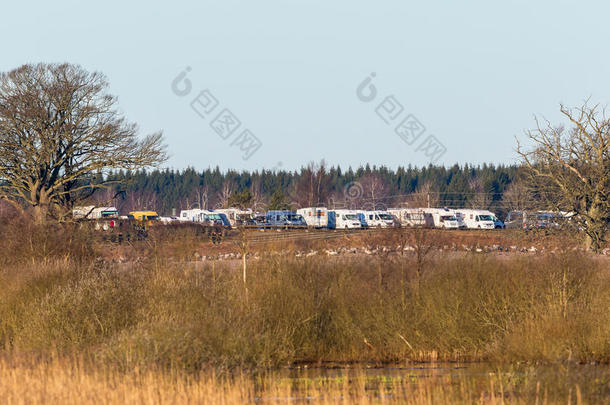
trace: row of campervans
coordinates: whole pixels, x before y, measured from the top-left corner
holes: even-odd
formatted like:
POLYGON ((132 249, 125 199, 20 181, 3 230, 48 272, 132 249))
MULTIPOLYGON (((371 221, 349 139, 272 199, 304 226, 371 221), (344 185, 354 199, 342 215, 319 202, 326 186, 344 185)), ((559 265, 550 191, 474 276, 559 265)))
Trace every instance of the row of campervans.
POLYGON ((390 213, 385 211, 375 211, 353 210, 342 209, 330 210, 324 207, 310 207, 297 210, 296 213, 302 216, 308 227, 335 229, 352 229, 372 227, 379 227, 384 228, 396 226, 396 222, 390 213))
MULTIPOLYGON (((336 229, 381 228, 408 226, 431 227, 449 229, 467 228, 490 229, 504 228, 504 224, 498 220, 494 213, 486 210, 434 208, 391 208, 385 211, 378 210, 374 211, 338 209, 330 210, 325 207, 311 207, 299 209, 295 211, 285 210, 273 210, 258 214, 249 209, 244 210, 236 208, 217 209, 212 211, 200 209, 181 210, 179 218, 167 217, 160 217, 152 211, 153 217, 165 222, 192 222, 215 226, 232 227, 245 225, 259 227, 319 228, 336 229)), ((73 215, 75 219, 101 219, 118 218, 118 210, 114 207, 102 207, 87 206, 74 208, 73 215)))
POLYGON ((379 228, 410 226, 450 229, 467 228, 476 229, 531 228, 558 228, 575 215, 569 212, 535 211, 510 211, 505 222, 500 221, 493 212, 487 210, 473 209, 425 208, 391 208, 387 210, 368 211, 364 210, 330 209, 323 207, 315 207, 303 208, 296 211, 284 210, 274 210, 256 214, 250 209, 229 208, 210 210, 196 209, 182 210, 179 217, 161 217, 154 211, 135 211, 126 216, 119 216, 118 208, 110 206, 98 207, 92 205, 73 207, 73 219, 80 220, 111 221, 115 219, 130 219, 142 222, 153 222, 158 219, 161 223, 184 222, 193 222, 226 227, 251 226, 264 228, 279 227, 304 228, 350 229, 374 227, 379 228))
POLYGON ((268 227, 277 227, 306 228, 307 225, 302 216, 294 212, 287 210, 274 210, 263 213, 255 213, 250 209, 244 210, 236 208, 227 208, 225 209, 217 209, 212 211, 199 209, 182 210, 178 219, 182 222, 189 222, 202 223, 208 225, 217 225, 227 227, 250 226, 263 228, 268 227))
POLYGON ((411 226, 450 229, 468 228, 477 229, 499 229, 504 228, 503 222, 499 220, 493 212, 486 210, 464 209, 453 210, 446 208, 391 208, 385 211, 337 210, 329 210, 324 207, 311 207, 297 210, 298 214, 302 215, 309 227, 337 229, 349 229, 365 227, 407 227, 411 226))
POLYGON ((387 211, 397 217, 402 226, 418 226, 433 227, 447 229, 457 229, 461 228, 476 229, 504 229, 504 223, 492 212, 488 210, 472 209, 425 208, 392 208, 387 211))

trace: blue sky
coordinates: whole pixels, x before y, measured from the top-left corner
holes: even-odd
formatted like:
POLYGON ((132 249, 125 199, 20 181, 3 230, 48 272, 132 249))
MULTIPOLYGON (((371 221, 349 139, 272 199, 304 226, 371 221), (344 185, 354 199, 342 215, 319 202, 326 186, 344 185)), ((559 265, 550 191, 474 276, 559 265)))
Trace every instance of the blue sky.
POLYGON ((418 146, 432 134, 447 150, 436 163, 514 163, 515 138, 534 125, 534 113, 559 123, 558 104, 578 105, 586 97, 606 105, 610 89, 610 55, 608 51, 610 3, 589 1, 504 1, 431 2, 336 0, 302 0, 131 2, 86 2, 58 0, 51 2, 12 2, 3 6, 0 33, 3 40, 0 70, 5 71, 30 62, 70 62, 107 74, 111 92, 119 97, 119 107, 129 119, 138 123, 143 134, 163 129, 171 156, 167 166, 177 168, 219 166, 223 169, 295 168, 324 158, 328 163, 355 166, 366 163, 389 166, 426 164, 431 160, 418 146), (410 146, 394 132, 397 123, 410 114, 425 126, 425 132, 410 146), (225 140, 211 128, 209 123, 226 107, 242 124, 225 140), (387 125, 376 113, 376 107, 389 95, 403 106, 402 113, 387 125), (200 117, 189 104, 205 89, 219 102, 209 116, 200 117), (247 161, 235 141, 246 128, 262 143, 247 161), (356 87, 373 72, 377 98, 368 104, 357 97, 356 87), (187 67, 192 92, 180 97, 172 91, 172 81, 187 67))

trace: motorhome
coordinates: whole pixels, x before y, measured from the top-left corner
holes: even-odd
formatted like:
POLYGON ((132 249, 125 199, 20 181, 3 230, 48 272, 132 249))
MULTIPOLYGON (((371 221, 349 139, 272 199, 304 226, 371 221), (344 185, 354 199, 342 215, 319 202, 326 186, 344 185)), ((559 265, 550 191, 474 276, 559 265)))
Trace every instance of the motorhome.
POLYGON ((328 227, 329 221, 328 214, 330 213, 326 207, 309 207, 307 208, 302 208, 297 210, 296 213, 302 216, 307 224, 308 227, 320 228, 324 228, 328 227))
POLYGON ((304 219, 302 215, 298 214, 295 212, 287 210, 273 210, 266 213, 266 221, 265 225, 271 227, 278 227, 303 228, 308 226, 304 219))
POLYGON ((460 228, 458 220, 456 216, 456 212, 447 208, 423 208, 424 214, 428 214, 431 218, 433 223, 433 226, 437 228, 448 229, 456 229, 460 228))
POLYGON ((362 214, 367 227, 376 227, 383 228, 392 227, 395 225, 394 220, 391 214, 386 211, 357 211, 358 214, 362 214))
POLYGON ((225 214, 231 225, 231 226, 235 226, 247 224, 251 222, 253 215, 252 210, 248 209, 244 210, 239 208, 227 208, 223 209, 215 209, 213 212, 225 214))
POLYGON ((477 229, 500 229, 501 227, 498 222, 499 220, 493 212, 487 210, 467 209, 457 209, 455 212, 460 228, 477 229))
POLYGON ((361 222, 356 211, 350 210, 332 210, 328 212, 328 229, 357 229, 362 227, 361 222))
POLYGON ((391 208, 387 210, 391 215, 395 216, 402 227, 434 227, 434 222, 431 215, 425 212, 423 208, 391 208))
POLYGON ((191 222, 202 222, 203 218, 204 215, 210 213, 210 211, 199 209, 190 209, 188 210, 181 210, 179 218, 180 221, 191 222))
POLYGON ((111 219, 116 219, 120 216, 118 210, 114 207, 97 207, 93 206, 78 206, 73 208, 72 214, 74 219, 77 220, 90 219, 88 220, 111 219))

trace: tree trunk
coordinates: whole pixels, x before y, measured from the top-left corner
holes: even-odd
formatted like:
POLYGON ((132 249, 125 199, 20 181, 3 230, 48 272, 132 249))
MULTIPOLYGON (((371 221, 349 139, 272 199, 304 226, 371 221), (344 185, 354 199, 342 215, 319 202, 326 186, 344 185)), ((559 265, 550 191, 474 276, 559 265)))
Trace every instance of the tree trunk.
POLYGON ((34 207, 33 218, 36 224, 41 225, 45 223, 48 217, 50 204, 48 193, 46 190, 42 189, 35 197, 37 201, 34 207))
POLYGON ((47 216, 47 211, 45 207, 45 206, 40 205, 36 205, 33 209, 33 219, 36 224, 41 225, 45 223, 47 216))
POLYGON ((598 252, 602 249, 605 241, 606 223, 603 213, 603 209, 601 209, 598 203, 598 199, 597 197, 592 206, 587 213, 589 218, 586 221, 586 238, 585 242, 586 248, 598 252))

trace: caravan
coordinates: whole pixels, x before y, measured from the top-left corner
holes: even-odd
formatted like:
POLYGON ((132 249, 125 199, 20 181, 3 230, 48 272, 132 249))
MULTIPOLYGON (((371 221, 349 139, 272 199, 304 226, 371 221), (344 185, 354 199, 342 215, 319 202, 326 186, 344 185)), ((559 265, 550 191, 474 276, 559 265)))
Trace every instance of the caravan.
POLYGON ((361 219, 364 218, 365 227, 376 227, 383 228, 392 227, 395 225, 394 220, 391 214, 386 211, 357 211, 361 219))
POLYGON ((487 210, 467 209, 458 209, 455 210, 459 225, 461 228, 476 229, 501 229, 503 226, 499 224, 501 223, 493 212, 487 210))
POLYGON ((431 215, 425 212, 423 208, 391 208, 387 210, 391 215, 395 216, 402 227, 434 227, 434 222, 431 215))
POLYGON ((447 208, 424 208, 423 211, 431 217, 434 227, 438 228, 447 229, 456 229, 460 228, 458 220, 456 216, 456 212, 447 208))
POLYGON ((309 207, 307 208, 298 209, 296 212, 303 217, 308 227, 321 228, 325 228, 329 226, 329 217, 328 219, 329 212, 327 208, 323 207, 309 207))
POLYGON ((350 210, 333 210, 328 212, 328 229, 357 229, 362 227, 361 222, 356 211, 350 210))
POLYGON ((203 216, 204 215, 208 213, 209 213, 209 211, 200 209, 192 209, 188 210, 181 210, 179 218, 180 221, 187 222, 202 222, 203 216))

